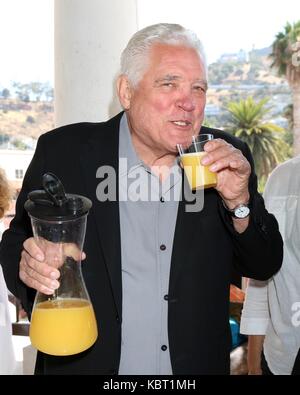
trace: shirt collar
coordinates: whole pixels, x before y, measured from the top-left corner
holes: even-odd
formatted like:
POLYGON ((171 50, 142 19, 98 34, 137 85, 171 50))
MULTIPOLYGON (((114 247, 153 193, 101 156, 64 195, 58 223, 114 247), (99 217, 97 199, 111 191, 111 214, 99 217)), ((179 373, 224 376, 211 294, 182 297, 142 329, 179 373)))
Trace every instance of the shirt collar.
POLYGON ((133 145, 132 140, 131 134, 129 128, 127 118, 125 112, 121 118, 120 125, 119 150, 119 158, 127 158, 127 174, 129 174, 132 170, 143 165, 143 163, 138 156, 133 145))
MULTIPOLYGON (((142 166, 151 175, 151 169, 143 163, 143 162, 138 156, 132 142, 132 139, 128 124, 127 118, 125 112, 122 117, 120 122, 119 153, 119 158, 123 158, 127 159, 127 172, 121 172, 119 176, 122 177, 129 174, 137 168, 142 166)), ((178 171, 179 165, 179 159, 177 156, 171 169, 171 173, 173 174, 171 184, 169 189, 172 188, 181 181, 181 171, 178 171)))

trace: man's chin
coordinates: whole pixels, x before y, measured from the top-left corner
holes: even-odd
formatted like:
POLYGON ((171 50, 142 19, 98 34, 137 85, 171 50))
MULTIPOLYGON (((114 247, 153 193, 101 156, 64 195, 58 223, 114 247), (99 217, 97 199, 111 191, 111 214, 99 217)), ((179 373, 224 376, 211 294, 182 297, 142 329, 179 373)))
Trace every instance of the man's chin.
POLYGON ((177 151, 177 144, 179 144, 183 146, 184 147, 189 147, 192 143, 192 136, 187 136, 189 137, 181 137, 177 139, 176 138, 175 147, 177 151))

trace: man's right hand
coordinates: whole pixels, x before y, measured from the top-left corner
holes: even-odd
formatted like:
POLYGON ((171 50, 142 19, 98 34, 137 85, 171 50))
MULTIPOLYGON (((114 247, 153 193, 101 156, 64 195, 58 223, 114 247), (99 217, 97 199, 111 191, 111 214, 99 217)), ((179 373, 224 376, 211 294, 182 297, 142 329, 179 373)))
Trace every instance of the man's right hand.
MULTIPOLYGON (((60 276, 59 268, 64 262, 66 255, 76 260, 80 259, 80 251, 76 245, 69 243, 53 243, 41 238, 38 245, 35 239, 31 237, 24 242, 21 257, 19 273, 20 279, 29 287, 33 288, 39 292, 51 296, 60 284, 58 280, 60 276)), ((85 260, 85 255, 83 252, 81 258, 85 260)))
POLYGON ((59 282, 57 281, 60 276, 59 270, 45 262, 45 255, 41 248, 39 248, 34 238, 32 237, 24 241, 21 257, 19 273, 20 279, 29 287, 33 288, 39 292, 49 295, 52 295, 59 286, 59 282))

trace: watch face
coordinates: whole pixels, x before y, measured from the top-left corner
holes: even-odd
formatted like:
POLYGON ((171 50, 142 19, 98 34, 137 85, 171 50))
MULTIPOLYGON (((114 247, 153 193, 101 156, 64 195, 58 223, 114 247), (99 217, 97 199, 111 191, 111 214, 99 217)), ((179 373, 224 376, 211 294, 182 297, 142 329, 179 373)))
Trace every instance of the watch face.
POLYGON ((240 218, 245 218, 249 215, 250 211, 249 207, 242 205, 244 206, 241 206, 235 209, 234 213, 235 217, 240 218))

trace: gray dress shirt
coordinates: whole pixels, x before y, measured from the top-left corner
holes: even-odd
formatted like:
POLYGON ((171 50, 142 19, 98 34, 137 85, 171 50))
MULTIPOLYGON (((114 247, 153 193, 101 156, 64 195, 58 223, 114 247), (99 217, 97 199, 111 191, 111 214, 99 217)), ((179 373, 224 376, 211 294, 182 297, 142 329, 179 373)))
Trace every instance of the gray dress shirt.
POLYGON ((165 375, 172 374, 168 337, 168 295, 170 266, 178 206, 181 190, 181 169, 176 161, 168 178, 162 184, 156 175, 151 172, 138 157, 133 145, 125 113, 120 124, 119 155, 120 160, 119 169, 119 185, 122 273, 122 289, 123 301, 121 357, 119 375, 165 375))

